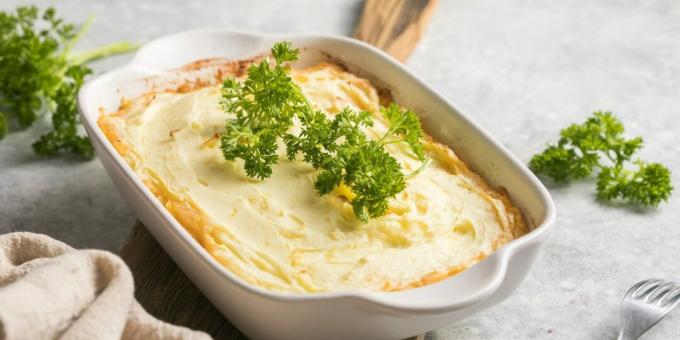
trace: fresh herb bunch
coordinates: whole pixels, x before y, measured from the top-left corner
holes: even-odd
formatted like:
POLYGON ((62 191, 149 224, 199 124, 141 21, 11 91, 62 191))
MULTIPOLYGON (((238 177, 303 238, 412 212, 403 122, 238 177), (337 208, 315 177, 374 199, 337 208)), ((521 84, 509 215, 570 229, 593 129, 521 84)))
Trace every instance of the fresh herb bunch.
POLYGON ((587 177, 599 170, 597 177, 597 197, 602 200, 624 199, 641 205, 656 206, 661 202, 667 200, 673 189, 668 168, 658 163, 648 163, 638 160, 632 162, 637 166, 636 170, 627 169, 626 164, 643 145, 643 140, 639 137, 627 139, 623 136, 624 130, 623 124, 609 112, 597 112, 582 124, 573 124, 559 132, 561 137, 556 145, 550 145, 541 153, 534 156, 529 165, 535 173, 547 175, 559 183, 587 177))
POLYGON ((0 139, 5 136, 12 126, 23 128, 29 127, 46 111, 52 113, 53 131, 42 136, 32 145, 36 153, 46 155, 56 154, 63 149, 91 159, 94 155, 92 147, 86 136, 79 134, 75 97, 84 79, 92 70, 83 63, 115 54, 124 53, 134 50, 136 46, 126 42, 113 43, 85 53, 72 53, 71 49, 87 31, 93 21, 91 17, 77 32, 74 25, 66 23, 56 16, 55 10, 51 8, 41 11, 36 6, 23 6, 17 8, 15 12, 0 12, 0 93, 0 139))
POLYGON ((349 187, 355 196, 351 198, 354 214, 365 223, 370 218, 382 216, 387 211, 387 201, 405 188, 405 176, 401 171, 401 166, 385 149, 385 145, 402 142, 408 145, 417 159, 425 161, 425 154, 420 139, 423 134, 418 117, 411 110, 402 110, 396 103, 381 109, 381 113, 390 125, 387 132, 378 140, 369 140, 361 129, 373 125, 371 114, 365 111, 359 112, 346 108, 340 112, 330 121, 322 111, 310 110, 300 117, 302 129, 300 135, 286 134, 284 138, 288 158, 293 161, 300 152, 304 160, 320 171, 315 182, 315 189, 322 195, 329 193, 335 188, 343 184, 349 187))
POLYGON ((221 103, 226 112, 235 115, 227 121, 225 130, 221 137, 221 150, 227 160, 243 159, 247 176, 262 179, 271 177, 273 165, 278 161, 277 149, 279 140, 284 142, 288 160, 294 160, 301 154, 303 159, 320 171, 314 184, 319 195, 328 194, 338 186, 345 185, 352 191, 354 197, 348 197, 358 219, 365 222, 372 218, 384 215, 388 206, 388 200, 404 189, 406 177, 401 171, 401 165, 384 149, 387 144, 406 143, 416 158, 423 161, 424 166, 428 163, 420 140, 423 135, 419 120, 413 111, 403 109, 395 104, 381 109, 382 115, 389 124, 388 131, 379 140, 370 140, 361 130, 374 124, 371 113, 365 111, 359 112, 346 108, 330 119, 322 112, 312 106, 289 76, 287 63, 297 60, 299 51, 286 42, 279 42, 270 50, 276 63, 272 66, 267 59, 249 67, 247 79, 241 83, 231 77, 223 82, 221 103), (288 132, 297 119, 302 130, 297 134, 288 132))

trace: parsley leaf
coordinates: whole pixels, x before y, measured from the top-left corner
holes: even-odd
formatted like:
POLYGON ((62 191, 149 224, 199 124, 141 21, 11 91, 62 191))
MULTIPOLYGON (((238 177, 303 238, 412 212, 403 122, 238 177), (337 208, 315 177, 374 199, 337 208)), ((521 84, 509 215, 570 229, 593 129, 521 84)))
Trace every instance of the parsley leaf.
POLYGON ((9 129, 9 128, 6 115, 4 113, 0 112, 0 139, 4 138, 6 135, 9 129))
POLYGON ((371 141, 360 146, 348 157, 345 169, 345 175, 343 179, 357 196, 351 200, 354 213, 359 219, 365 222, 370 218, 378 217, 384 215, 388 207, 388 199, 393 197, 405 188, 405 180, 399 163, 385 151, 381 144, 375 141, 371 141))
POLYGON ((271 52, 276 61, 276 63, 280 65, 286 62, 290 62, 298 60, 299 49, 293 49, 291 43, 286 41, 282 41, 275 44, 271 50, 271 52))
POLYGON ((63 75, 70 80, 61 84, 54 97, 55 110, 52 116, 53 131, 43 135, 32 145, 36 153, 42 155, 51 155, 55 154, 61 150, 66 150, 82 156, 86 158, 94 158, 94 151, 87 137, 79 134, 77 129, 78 125, 77 116, 73 113, 77 112, 76 99, 77 92, 83 82, 86 75, 91 73, 89 68, 79 65, 72 65, 63 75))
POLYGON ((396 104, 380 109, 389 126, 388 131, 378 141, 369 140, 362 130, 373 125, 372 113, 364 111, 359 112, 346 108, 330 119, 326 114, 312 106, 289 76, 287 63, 297 60, 299 50, 295 49, 287 42, 279 42, 270 49, 276 63, 272 66, 267 59, 249 67, 247 79, 241 83, 232 78, 223 81, 221 102, 225 111, 235 116, 227 120, 225 130, 221 137, 221 148, 226 160, 243 159, 247 176, 262 179, 271 177, 273 165, 277 163, 278 139, 286 146, 286 155, 289 160, 294 160, 301 154, 304 161, 310 164, 319 171, 314 183, 315 188, 320 195, 326 195, 342 184, 352 190, 351 204, 358 219, 365 222, 386 213, 389 200, 405 188, 406 177, 401 171, 401 165, 384 148, 387 144, 403 142, 407 144, 417 159, 425 161, 425 153, 420 140, 423 134, 418 118, 412 111, 403 109, 396 104), (297 134, 289 132, 295 121, 299 122, 300 130, 297 134))
POLYGON ((404 110, 398 105, 393 103, 386 107, 381 109, 382 114, 388 122, 390 127, 387 133, 381 140, 383 144, 388 144, 392 143, 405 142, 410 148, 412 152, 416 155, 419 160, 425 160, 425 153, 422 145, 420 141, 424 135, 419 120, 413 111, 409 110, 404 110))
POLYGON ((232 78, 227 79, 223 82, 221 103, 224 110, 235 115, 235 118, 228 119, 225 130, 221 137, 221 148, 226 160, 240 158, 245 161, 244 167, 248 176, 263 179, 271 176, 273 166, 279 160, 276 154, 277 146, 277 138, 282 137, 291 125, 294 115, 301 110, 307 110, 307 104, 299 89, 293 82, 283 64, 296 58, 288 43, 277 43, 272 50, 277 56, 276 63, 272 69, 267 60, 263 60, 258 64, 251 65, 248 69, 248 78, 242 83, 232 78))
POLYGON ((543 174, 552 178, 558 183, 588 177, 598 170, 597 197, 602 200, 624 199, 642 205, 656 206, 669 197, 673 189, 670 179, 670 170, 658 163, 647 163, 636 161, 637 171, 627 170, 624 166, 643 145, 643 140, 639 137, 627 139, 623 136, 624 130, 623 124, 609 112, 597 112, 581 124, 573 124, 561 131, 561 137, 556 145, 550 145, 541 153, 534 156, 529 163, 531 169, 538 174, 543 174))
POLYGON ((0 12, 0 80, 0 108, 5 113, 0 115, 0 140, 14 126, 21 128, 28 128, 45 112, 52 113, 53 131, 42 136, 32 145, 37 154, 52 155, 64 149, 91 159, 94 155, 93 150, 87 137, 79 133, 75 98, 84 78, 91 70, 83 64, 89 61, 120 53, 124 53, 134 50, 136 46, 124 42, 111 44, 88 52, 75 54, 70 50, 84 34, 92 23, 91 17, 77 32, 73 24, 66 23, 56 16, 56 11, 52 8, 41 11, 36 6, 23 6, 17 8, 15 12, 0 12))
POLYGON ((619 198, 628 200, 641 205, 657 206, 661 201, 665 201, 669 196, 672 189, 670 175, 670 171, 664 166, 658 163, 645 163, 641 161, 636 161, 637 171, 627 170, 621 167, 607 167, 602 169, 597 179, 597 198, 604 200, 610 200, 619 198))

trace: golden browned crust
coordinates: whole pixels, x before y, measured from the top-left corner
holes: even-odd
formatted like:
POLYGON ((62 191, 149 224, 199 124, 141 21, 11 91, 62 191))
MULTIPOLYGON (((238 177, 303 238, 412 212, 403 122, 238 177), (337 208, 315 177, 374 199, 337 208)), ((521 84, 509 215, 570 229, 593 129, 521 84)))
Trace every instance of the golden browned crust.
MULTIPOLYGON (((108 114, 102 114, 97 121, 104 134, 116 150, 142 178, 144 183, 175 219, 220 263, 238 275, 251 283, 258 284, 258 280, 217 254, 224 246, 216 241, 219 228, 214 228, 206 214, 194 202, 185 199, 169 191, 162 180, 146 169, 138 169, 135 159, 132 154, 134 148, 124 141, 111 118, 125 116, 131 102, 123 99, 118 111, 108 114)), ((473 182, 475 186, 491 197, 502 202, 508 222, 505 231, 493 243, 493 251, 514 239, 526 234, 529 230, 519 209, 513 205, 503 188, 494 190, 483 178, 471 170, 449 147, 435 141, 429 135, 425 135, 426 141, 426 151, 432 154, 452 174, 461 174, 473 182)), ((217 83, 228 77, 242 75, 253 59, 239 62, 219 63, 220 67, 214 81, 188 81, 179 85, 174 89, 167 89, 160 91, 152 91, 143 95, 145 105, 148 105, 157 92, 171 92, 184 93, 217 83)), ((395 291, 419 287, 436 282, 457 274, 488 256, 489 254, 481 252, 467 263, 458 264, 443 270, 431 272, 420 278, 407 283, 386 281, 382 285, 383 291, 395 291)), ((208 65, 215 66, 216 60, 201 60, 185 66, 181 69, 195 70, 208 65)), ((379 96, 382 105, 389 104, 391 97, 390 92, 383 89, 379 96)), ((340 72, 344 69, 338 65, 323 63, 311 68, 331 67, 335 71, 340 72)), ((353 85, 361 87, 372 86, 369 82, 362 79, 353 85)))
MULTIPOLYGON (((473 181, 475 186, 481 189, 485 193, 493 198, 501 201, 505 209, 505 213, 508 218, 508 229, 503 231, 506 232, 493 241, 493 251, 512 240, 526 234, 529 230, 519 209, 513 205, 504 189, 494 190, 483 178, 473 171, 461 160, 456 155, 449 147, 435 141, 427 134, 424 136, 429 143, 425 144, 426 151, 431 153, 440 160, 440 163, 446 166, 447 171, 456 175, 460 174, 473 181)), ((470 266, 484 259, 488 254, 481 252, 468 263, 459 264, 444 270, 431 272, 419 279, 408 283, 404 283, 384 282, 382 289, 385 291, 395 291, 414 288, 437 282, 457 274, 461 272, 470 266)))
POLYGON ((463 161, 459 159, 449 147, 433 140, 427 133, 424 137, 430 142, 425 145, 427 151, 432 152, 436 156, 443 160, 441 163, 447 166, 447 170, 453 174, 461 174, 473 181, 476 186, 484 191, 488 195, 503 202, 507 214, 509 219, 511 239, 516 238, 528 233, 528 228, 519 209, 513 205, 507 194, 503 188, 495 190, 479 175, 471 170, 463 161))

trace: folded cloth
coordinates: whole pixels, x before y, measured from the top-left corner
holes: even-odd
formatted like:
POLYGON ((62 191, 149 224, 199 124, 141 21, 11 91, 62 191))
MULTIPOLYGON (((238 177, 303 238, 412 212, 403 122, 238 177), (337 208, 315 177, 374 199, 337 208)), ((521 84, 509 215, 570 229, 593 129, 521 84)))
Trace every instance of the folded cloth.
POLYGON ((145 311, 134 298, 134 287, 132 274, 124 262, 117 256, 107 251, 93 250, 75 250, 66 244, 44 235, 22 232, 0 235, 0 339, 153 339, 211 339, 207 334, 159 321, 145 311))

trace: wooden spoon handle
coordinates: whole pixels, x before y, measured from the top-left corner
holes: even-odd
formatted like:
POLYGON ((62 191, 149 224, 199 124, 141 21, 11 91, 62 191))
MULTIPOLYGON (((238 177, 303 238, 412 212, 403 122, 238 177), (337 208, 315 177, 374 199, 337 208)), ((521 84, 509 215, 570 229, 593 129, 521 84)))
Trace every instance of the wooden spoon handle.
POLYGON ((378 47, 402 62, 406 60, 418 43, 433 12, 438 0, 366 0, 362 16, 354 33, 354 37, 378 47))

